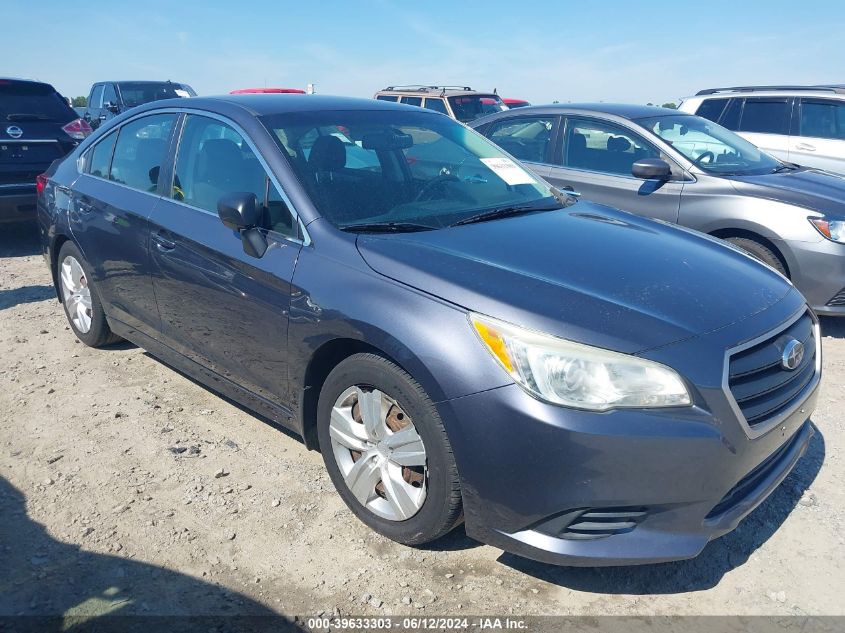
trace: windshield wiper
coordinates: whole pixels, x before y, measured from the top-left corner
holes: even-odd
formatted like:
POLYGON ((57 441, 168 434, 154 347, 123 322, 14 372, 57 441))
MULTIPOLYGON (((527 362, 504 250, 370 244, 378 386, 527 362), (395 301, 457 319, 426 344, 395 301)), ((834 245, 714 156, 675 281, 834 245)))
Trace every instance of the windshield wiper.
POLYGON ((27 113, 11 113, 6 115, 6 119, 9 121, 33 121, 50 120, 50 117, 43 115, 27 113))
POLYGON ((796 165, 788 163, 784 163, 774 169, 773 169, 771 173, 779 173, 785 171, 790 171, 796 169, 797 167, 796 165))
POLYGON ((421 231, 434 230, 439 227, 423 224, 407 222, 385 222, 381 223, 363 223, 347 225, 339 227, 342 231, 353 232, 417 232, 421 231))
POLYGON ((558 210, 566 206, 559 203, 554 204, 540 205, 521 205, 505 206, 482 212, 459 220, 451 224, 452 227, 474 223, 482 222, 530 213, 537 211, 549 211, 558 210))

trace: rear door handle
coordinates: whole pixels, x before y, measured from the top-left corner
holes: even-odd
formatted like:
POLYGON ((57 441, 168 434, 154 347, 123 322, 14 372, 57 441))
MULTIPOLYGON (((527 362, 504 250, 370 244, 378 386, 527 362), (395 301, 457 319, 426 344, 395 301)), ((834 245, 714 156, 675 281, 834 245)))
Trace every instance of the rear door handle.
POLYGON ((816 151, 816 147, 810 144, 804 143, 800 143, 796 144, 795 149, 805 151, 816 151))
POLYGON ((157 232, 152 234, 152 240, 155 244, 157 249, 162 252, 168 252, 174 250, 177 246, 176 242, 167 238, 160 232, 157 232))

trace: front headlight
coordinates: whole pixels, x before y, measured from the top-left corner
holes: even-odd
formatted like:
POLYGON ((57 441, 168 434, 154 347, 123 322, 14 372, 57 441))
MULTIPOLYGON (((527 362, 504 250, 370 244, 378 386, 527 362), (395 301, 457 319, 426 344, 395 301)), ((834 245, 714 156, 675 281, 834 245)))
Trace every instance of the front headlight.
POLYGON ((616 408, 669 407, 691 405, 691 399, 683 381, 674 370, 655 362, 570 341, 553 336, 529 330, 491 318, 471 313, 470 320, 483 344, 515 381, 537 398, 551 403, 575 408, 600 411, 616 408))
POLYGON ((839 220, 829 220, 823 217, 821 218, 814 217, 808 219, 823 236, 833 241, 841 243, 845 243, 845 221, 839 220))

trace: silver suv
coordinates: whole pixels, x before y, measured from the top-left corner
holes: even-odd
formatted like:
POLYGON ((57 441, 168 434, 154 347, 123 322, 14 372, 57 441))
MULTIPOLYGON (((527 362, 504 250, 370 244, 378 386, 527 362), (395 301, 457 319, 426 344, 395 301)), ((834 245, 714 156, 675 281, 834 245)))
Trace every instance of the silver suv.
POLYGON ((439 112, 459 121, 467 123, 480 117, 509 109, 495 91, 491 93, 475 91, 471 87, 463 86, 408 85, 406 86, 390 86, 376 93, 374 98, 379 100, 397 102, 425 108, 439 112))
POLYGON ((756 86, 708 89, 700 91, 694 96, 683 100, 679 109, 711 120, 737 133, 767 152, 782 160, 839 173, 845 173, 845 85, 820 85, 816 86, 756 86))
POLYGON ((648 106, 604 104, 569 104, 521 108, 485 117, 470 125, 558 188, 579 191, 584 198, 652 218, 689 227, 727 241, 790 278, 817 313, 845 316, 845 178, 828 172, 781 162, 716 123, 690 114, 648 106))

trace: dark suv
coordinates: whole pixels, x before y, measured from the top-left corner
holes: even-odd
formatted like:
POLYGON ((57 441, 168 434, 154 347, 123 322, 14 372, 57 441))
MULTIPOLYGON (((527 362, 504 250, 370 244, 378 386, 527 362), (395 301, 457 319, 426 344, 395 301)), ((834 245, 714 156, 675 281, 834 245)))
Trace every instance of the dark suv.
POLYGON ((75 147, 91 132, 90 126, 79 118, 63 97, 50 84, 20 79, 0 78, 0 222, 16 221, 35 218, 37 176, 46 170, 52 161, 65 155, 75 147))
POLYGON ((182 97, 196 97, 196 92, 187 84, 168 81, 108 81, 94 84, 90 92, 84 117, 95 130, 103 122, 131 108, 157 100, 182 97))

